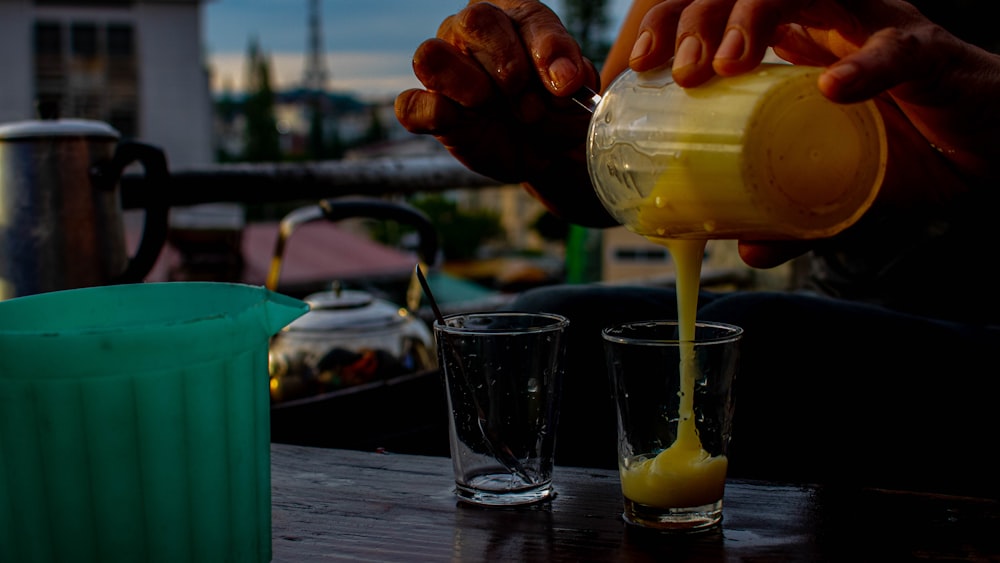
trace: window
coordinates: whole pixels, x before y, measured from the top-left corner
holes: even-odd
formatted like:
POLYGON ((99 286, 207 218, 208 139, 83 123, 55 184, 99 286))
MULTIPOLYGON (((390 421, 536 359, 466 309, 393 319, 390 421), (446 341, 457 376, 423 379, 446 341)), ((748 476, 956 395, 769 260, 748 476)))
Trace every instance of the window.
POLYGON ((34 34, 35 54, 40 55, 60 55, 62 51, 62 39, 61 35, 62 29, 60 24, 56 22, 44 22, 40 21, 35 23, 34 34))
POLYGON ((667 249, 627 247, 623 247, 615 250, 614 257, 616 261, 627 262, 658 263, 656 262, 664 263, 669 262, 670 258, 667 249))
POLYGON ((134 55, 134 39, 132 26, 128 24, 108 24, 106 31, 107 40, 106 44, 107 52, 110 57, 128 57, 134 55))
POLYGON ((70 28, 71 34, 71 51, 74 56, 85 57, 95 57, 98 53, 98 33, 96 24, 90 23, 73 23, 70 28))
MULTIPOLYGON (((85 4, 91 7, 106 6, 129 6, 135 4, 137 0, 90 0, 85 4)), ((44 6, 60 6, 79 7, 82 3, 78 0, 34 0, 35 5, 44 6)))
MULTIPOLYGON (((132 23, 120 20, 107 22, 81 20, 62 21, 39 18, 34 25, 34 96, 41 107, 56 109, 65 117, 93 119, 108 122, 125 136, 136 137, 140 123, 138 97, 137 31, 132 23)), ((87 5, 108 5, 102 0, 87 5)))
POLYGON ((123 104, 122 107, 112 108, 110 112, 110 118, 106 121, 121 134, 123 138, 133 138, 137 136, 138 132, 138 118, 136 114, 136 104, 133 100, 131 104, 123 104))

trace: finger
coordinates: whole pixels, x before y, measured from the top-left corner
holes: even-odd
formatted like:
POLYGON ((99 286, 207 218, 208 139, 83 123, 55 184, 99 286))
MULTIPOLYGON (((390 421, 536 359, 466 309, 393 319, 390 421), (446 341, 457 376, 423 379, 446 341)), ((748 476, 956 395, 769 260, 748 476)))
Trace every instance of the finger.
POLYGON ((510 95, 521 92, 530 81, 540 80, 551 93, 558 95, 568 95, 586 84, 594 86, 596 76, 583 57, 578 44, 551 9, 540 2, 498 0, 492 3, 484 2, 473 3, 442 26, 439 36, 457 45, 480 63, 487 73, 495 78, 502 91, 510 95))
POLYGON ((519 10, 515 20, 522 33, 522 38, 534 63, 540 79, 548 90, 559 97, 571 94, 585 85, 595 88, 599 87, 596 74, 592 65, 583 56, 578 43, 566 29, 556 14, 544 4, 537 2, 528 5, 526 10, 519 10))
POLYGON ((739 241, 738 250, 741 258, 749 267, 764 269, 775 267, 784 263, 809 251, 812 245, 811 241, 780 241, 770 242, 748 241, 739 241))
POLYGON ((500 90, 509 96, 520 92, 535 74, 517 28, 512 21, 499 7, 486 2, 472 4, 451 18, 448 26, 439 31, 439 35, 467 54, 478 63, 486 75, 490 77, 500 90))
POLYGON ((760 64, 770 46, 775 46, 784 41, 785 52, 797 53, 803 64, 806 59, 815 60, 823 54, 815 48, 814 36, 803 42, 802 26, 824 30, 838 29, 837 35, 856 35, 859 31, 859 25, 856 17, 837 0, 736 0, 726 24, 718 49, 711 54, 713 67, 719 75, 730 76, 749 71, 760 64), (793 48, 789 33, 800 33, 793 48), (801 48, 807 49, 805 54, 799 52, 801 48))
POLYGON ((731 13, 736 0, 695 0, 683 12, 678 22, 677 37, 677 48, 673 64, 673 76, 678 85, 688 87, 699 85, 716 74, 711 62, 722 40, 731 13))
MULTIPOLYGON (((875 32, 857 52, 846 56, 832 66, 820 77, 819 86, 822 92, 835 101, 846 103, 866 100, 885 90, 889 90, 905 82, 914 81, 918 85, 930 84, 929 77, 939 76, 948 65, 947 53, 940 48, 941 43, 937 42, 937 48, 929 48, 929 43, 922 37, 923 33, 933 33, 927 25, 914 29, 890 28, 875 32)), ((911 87, 910 92, 893 92, 905 98, 914 91, 911 87)))
POLYGON ((677 39, 677 28, 682 12, 693 0, 666 0, 654 6, 646 13, 637 30, 637 39, 629 58, 629 66, 633 69, 640 72, 662 67, 667 64, 674 55, 677 39))
POLYGON ((417 79, 429 90, 451 98, 464 107, 475 107, 483 105, 495 95, 493 82, 476 61, 465 55, 453 45, 441 39, 430 39, 423 42, 415 52, 413 60, 413 69, 417 79))
POLYGON ((729 76, 752 70, 761 62, 768 47, 771 43, 777 29, 781 23, 790 19, 790 14, 798 12, 802 2, 783 0, 740 0, 735 3, 725 23, 725 27, 715 50, 710 53, 713 69, 717 73, 724 76, 729 76))
POLYGON ((394 109, 397 119, 406 130, 415 134, 423 134, 440 135, 458 125, 461 119, 460 106, 450 99, 442 95, 418 89, 409 89, 399 94, 396 98, 394 105, 394 109))
POLYGON ((501 181, 517 182, 523 179, 523 171, 510 163, 520 162, 516 157, 517 143, 506 141, 511 137, 502 124, 475 111, 467 110, 443 95, 419 89, 409 89, 399 94, 395 101, 394 108, 397 118, 404 128, 411 133, 432 135, 458 159, 472 169, 501 181))
MULTIPOLYGON (((750 71, 761 63, 769 47, 777 44, 789 30, 806 26, 824 30, 837 30, 836 35, 859 35, 861 31, 857 18, 845 9, 841 2, 834 0, 699 0, 685 14, 680 23, 679 35, 689 26, 687 17, 693 18, 690 26, 702 41, 702 57, 696 66, 678 73, 678 68, 684 66, 685 60, 675 61, 675 78, 684 86, 696 85, 699 79, 716 74, 730 76, 750 71), (703 67, 711 60, 712 73, 703 67)), ((813 49, 805 58, 819 56, 819 52, 813 49)), ((800 41, 796 47, 803 47, 806 42, 800 41)))
POLYGON ((824 45, 818 43, 801 24, 786 24, 779 27, 777 33, 780 37, 776 39, 773 47, 774 51, 780 58, 793 64, 826 67, 837 61, 838 57, 834 54, 824 45))

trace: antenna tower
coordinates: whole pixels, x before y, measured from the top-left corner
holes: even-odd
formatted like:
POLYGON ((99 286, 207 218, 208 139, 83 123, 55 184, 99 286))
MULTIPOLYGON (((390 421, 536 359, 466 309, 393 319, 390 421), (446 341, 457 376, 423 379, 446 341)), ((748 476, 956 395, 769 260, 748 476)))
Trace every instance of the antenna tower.
POLYGON ((308 27, 308 52, 304 71, 303 84, 306 89, 314 93, 326 91, 329 76, 323 54, 321 19, 320 0, 309 0, 308 27))

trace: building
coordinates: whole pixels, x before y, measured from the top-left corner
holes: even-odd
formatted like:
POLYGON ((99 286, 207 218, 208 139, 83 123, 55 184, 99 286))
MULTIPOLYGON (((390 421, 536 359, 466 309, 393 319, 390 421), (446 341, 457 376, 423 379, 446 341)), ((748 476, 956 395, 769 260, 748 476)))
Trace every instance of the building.
POLYGON ((213 162, 212 131, 212 111, 208 74, 203 58, 201 0, 0 0, 0 52, 5 52, 4 85, 0 90, 0 124, 38 118, 37 103, 48 102, 57 107, 60 117, 92 119, 107 122, 128 137, 163 148, 172 167, 199 166, 213 162))
MULTIPOLYGON (((622 227, 601 230, 601 282, 617 284, 673 285, 676 280, 676 271, 673 259, 666 247, 653 242, 622 227)), ((702 266, 701 287, 718 290, 739 289, 773 290, 780 291, 797 287, 798 277, 804 273, 800 270, 807 265, 799 259, 768 269, 754 269, 746 265, 739 256, 737 240, 729 239, 707 240, 702 266)))

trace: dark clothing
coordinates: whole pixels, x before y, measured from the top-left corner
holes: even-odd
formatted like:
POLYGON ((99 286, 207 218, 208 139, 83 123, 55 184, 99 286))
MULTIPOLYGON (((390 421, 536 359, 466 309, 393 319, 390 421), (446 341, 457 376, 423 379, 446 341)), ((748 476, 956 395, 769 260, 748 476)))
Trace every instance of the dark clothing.
POLYGON ((981 190, 963 195, 946 204, 932 205, 924 209, 906 208, 905 213, 874 207, 856 224, 836 237, 820 243, 812 254, 811 271, 805 287, 823 295, 884 306, 893 310, 932 318, 976 324, 1000 326, 1000 291, 993 290, 995 263, 994 256, 1000 237, 995 218, 1000 205, 1000 191, 981 190))
MULTIPOLYGON (((732 323, 744 329, 738 378, 730 470, 732 476, 779 478, 800 481, 853 482, 871 485, 997 495, 1000 471, 997 444, 1000 377, 995 351, 1000 350, 1000 292, 994 287, 992 254, 1000 242, 1000 233, 993 218, 1000 206, 1000 190, 979 190, 922 210, 873 207, 856 225, 817 246, 811 255, 811 273, 803 292, 766 292, 700 293, 698 319, 732 323)), ((560 313, 570 318, 568 358, 557 447, 557 463, 616 468, 616 416, 605 364, 601 329, 628 320, 677 319, 675 291, 664 288, 577 285, 536 289, 520 295, 509 308, 560 313)))
MULTIPOLYGON (((724 294, 701 293, 699 319, 732 323, 744 328, 730 464, 730 476, 810 482, 846 483, 996 495, 1000 464, 996 461, 997 403, 1000 399, 1000 375, 994 354, 1000 347, 1000 328, 968 325, 908 315, 879 306, 799 293, 740 292, 724 294)), ((624 321, 676 318, 675 293, 665 288, 578 285, 542 288, 525 292, 507 308, 522 310, 544 310, 569 317, 569 350, 557 444, 557 464, 616 468, 616 419, 600 333, 604 327, 624 321)))

